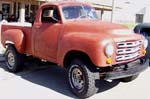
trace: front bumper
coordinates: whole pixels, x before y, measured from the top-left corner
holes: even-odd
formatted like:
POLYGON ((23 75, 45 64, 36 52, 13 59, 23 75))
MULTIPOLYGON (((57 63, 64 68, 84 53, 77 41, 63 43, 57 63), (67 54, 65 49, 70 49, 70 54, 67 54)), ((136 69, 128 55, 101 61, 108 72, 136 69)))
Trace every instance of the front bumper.
POLYGON ((112 70, 113 71, 102 73, 101 75, 101 73, 99 74, 104 77, 102 78, 106 80, 110 79, 111 80, 116 79, 123 78, 131 76, 137 75, 143 71, 148 68, 149 64, 149 59, 146 59, 146 60, 142 65, 140 60, 137 60, 133 62, 126 64, 118 66, 114 66, 112 70))

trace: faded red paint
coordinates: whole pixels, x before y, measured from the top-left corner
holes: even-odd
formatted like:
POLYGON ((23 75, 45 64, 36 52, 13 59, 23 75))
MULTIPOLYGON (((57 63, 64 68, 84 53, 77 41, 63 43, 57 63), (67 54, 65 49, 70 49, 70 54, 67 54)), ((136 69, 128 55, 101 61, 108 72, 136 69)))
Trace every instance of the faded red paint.
MULTIPOLYGON (((2 25, 2 43, 4 47, 5 45, 6 40, 14 42, 17 49, 20 53, 23 53, 35 56, 36 57, 50 61, 59 64, 63 67, 63 63, 65 55, 70 51, 74 50, 83 52, 87 54, 95 65, 101 67, 109 66, 106 62, 107 57, 106 56, 104 52, 105 46, 106 46, 105 42, 112 42, 113 45, 116 46, 116 42, 127 41, 136 40, 140 40, 144 37, 137 34, 127 34, 121 35, 117 34, 113 34, 112 31, 118 29, 127 29, 127 27, 120 25, 104 22, 96 20, 83 19, 66 21, 63 16, 61 10, 62 6, 69 5, 75 5, 82 4, 84 3, 66 2, 61 2, 59 3, 47 3, 41 6, 38 11, 36 19, 34 23, 33 27, 11 26, 6 25, 2 25), (42 23, 40 19, 42 18, 40 17, 42 9, 46 7, 51 5, 55 5, 58 7, 60 15, 61 15, 61 21, 58 23, 53 24, 51 23, 42 23)), ((115 52, 112 57, 113 61, 113 65, 116 64, 115 57, 115 52)), ((140 57, 144 56, 142 52, 140 57)), ((142 47, 141 51, 141 53, 143 49, 142 47)), ((129 61, 125 61, 123 62, 127 62, 129 61)), ((88 4, 83 4, 86 5, 88 4)), ((128 60, 131 61, 133 60, 128 60)))

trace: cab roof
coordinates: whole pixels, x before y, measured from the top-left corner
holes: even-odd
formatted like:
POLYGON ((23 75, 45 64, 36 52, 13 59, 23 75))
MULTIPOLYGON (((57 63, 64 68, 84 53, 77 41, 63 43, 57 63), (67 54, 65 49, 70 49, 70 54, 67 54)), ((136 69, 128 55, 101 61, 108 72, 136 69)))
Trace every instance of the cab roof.
POLYGON ((81 2, 73 1, 53 1, 55 2, 50 1, 50 2, 45 3, 41 6, 52 5, 61 6, 74 5, 82 5, 91 6, 89 4, 81 2))

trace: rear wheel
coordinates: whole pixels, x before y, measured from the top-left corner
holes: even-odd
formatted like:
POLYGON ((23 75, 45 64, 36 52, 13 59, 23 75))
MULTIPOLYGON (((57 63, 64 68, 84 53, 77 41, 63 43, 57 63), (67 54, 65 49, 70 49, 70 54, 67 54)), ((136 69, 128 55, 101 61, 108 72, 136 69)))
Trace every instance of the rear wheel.
POLYGON ((68 78, 69 84, 71 88, 71 89, 75 95, 76 94, 78 97, 82 98, 86 98, 91 96, 95 94, 98 90, 97 86, 96 85, 96 79, 99 79, 98 73, 92 72, 91 69, 87 68, 89 67, 88 65, 90 64, 88 64, 84 61, 78 59, 74 59, 69 66, 68 71, 68 78))
POLYGON ((5 56, 6 62, 6 66, 8 70, 8 71, 12 72, 16 72, 20 71, 23 67, 23 58, 24 56, 22 54, 18 53, 14 46, 10 45, 9 44, 6 50, 5 56))

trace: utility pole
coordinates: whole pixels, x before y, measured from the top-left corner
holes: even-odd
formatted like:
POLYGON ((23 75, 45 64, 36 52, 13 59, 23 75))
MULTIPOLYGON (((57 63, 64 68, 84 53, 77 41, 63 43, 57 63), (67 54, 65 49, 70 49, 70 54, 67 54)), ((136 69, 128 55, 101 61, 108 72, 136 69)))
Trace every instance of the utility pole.
POLYGON ((112 9, 111 18, 111 22, 114 22, 114 17, 115 5, 115 0, 112 0, 112 9))

